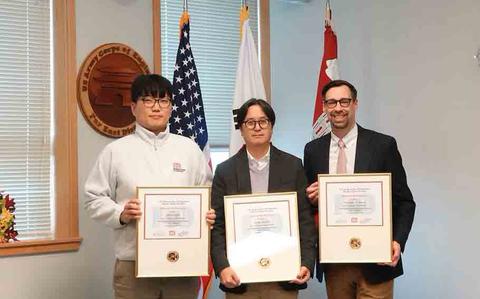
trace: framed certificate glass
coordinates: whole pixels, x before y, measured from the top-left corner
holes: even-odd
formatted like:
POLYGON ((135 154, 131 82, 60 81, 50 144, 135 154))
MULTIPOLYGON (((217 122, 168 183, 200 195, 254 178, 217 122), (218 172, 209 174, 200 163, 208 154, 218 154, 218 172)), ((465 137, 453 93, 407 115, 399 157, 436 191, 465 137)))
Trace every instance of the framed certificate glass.
POLYGON ((318 175, 319 189, 319 254, 321 263, 367 263, 390 262, 392 249, 391 177, 391 173, 379 173, 377 174, 325 175, 318 175))
POLYGON ((208 275, 209 243, 209 229, 205 219, 205 215, 209 208, 210 198, 210 187, 137 187, 137 197, 141 201, 142 215, 137 224, 137 242, 136 277, 171 277, 208 275))
POLYGON ((296 278, 301 265, 298 216, 296 192, 288 192, 284 193, 276 193, 228 196, 224 196, 227 255, 230 265, 243 283, 278 281, 288 281, 296 278))

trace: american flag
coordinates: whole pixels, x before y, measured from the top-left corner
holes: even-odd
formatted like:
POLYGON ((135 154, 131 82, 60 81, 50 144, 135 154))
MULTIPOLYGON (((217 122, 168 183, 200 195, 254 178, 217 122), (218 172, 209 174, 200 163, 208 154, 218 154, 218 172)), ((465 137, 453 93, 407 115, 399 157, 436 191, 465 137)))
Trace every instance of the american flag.
MULTIPOLYGON (((181 18, 181 24, 180 39, 174 71, 173 85, 174 89, 173 94, 173 107, 169 125, 170 132, 190 138, 195 141, 203 152, 211 168, 211 162, 209 150, 207 128, 197 69, 194 61, 193 54, 189 40, 190 35, 189 18, 188 14, 185 10, 181 18)), ((198 298, 207 298, 209 288, 213 275, 213 266, 209 260, 209 276, 204 276, 200 277, 200 288, 198 294, 198 298)))
POLYGON ((173 98, 173 108, 170 120, 170 132, 190 138, 197 143, 202 151, 207 155, 207 161, 210 160, 208 149, 208 136, 204 109, 198 76, 189 39, 189 24, 188 20, 183 23, 174 72, 173 85, 174 89, 173 98))

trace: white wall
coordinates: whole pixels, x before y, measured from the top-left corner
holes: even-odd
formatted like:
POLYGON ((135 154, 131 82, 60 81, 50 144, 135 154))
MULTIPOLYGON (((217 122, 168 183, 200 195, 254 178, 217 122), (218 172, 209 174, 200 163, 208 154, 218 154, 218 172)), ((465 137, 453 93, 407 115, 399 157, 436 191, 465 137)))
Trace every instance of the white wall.
MULTIPOLYGON (((395 136, 402 154, 410 185, 417 204, 416 217, 404 257, 405 275, 395 281, 395 298, 478 298, 480 291, 477 269, 480 264, 475 254, 480 246, 478 235, 480 220, 478 193, 480 174, 477 169, 480 165, 477 117, 480 111, 480 68, 472 58, 480 44, 480 2, 473 0, 377 1, 332 1, 335 27, 338 35, 340 70, 342 78, 352 81, 359 91, 359 124, 395 136)), ((271 98, 279 118, 274 140, 277 145, 301 157, 304 145, 308 140, 320 60, 323 50, 323 17, 324 1, 314 0, 301 4, 288 4, 282 1, 271 1, 271 53, 273 94, 271 98)), ((312 283, 302 298, 313 298, 313 294, 325 296, 317 283, 312 283)))

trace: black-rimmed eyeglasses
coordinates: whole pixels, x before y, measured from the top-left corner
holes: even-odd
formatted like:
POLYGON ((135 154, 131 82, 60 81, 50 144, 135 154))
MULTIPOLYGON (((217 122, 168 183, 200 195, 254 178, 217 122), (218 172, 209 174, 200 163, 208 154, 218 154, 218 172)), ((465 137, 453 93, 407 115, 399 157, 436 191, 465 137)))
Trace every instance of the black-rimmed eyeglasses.
POLYGON ((171 103, 168 97, 161 98, 147 97, 146 97, 141 98, 141 99, 145 107, 150 108, 154 107, 155 103, 158 103, 159 107, 162 108, 167 108, 169 107, 171 103))
POLYGON ((263 129, 267 128, 270 122, 270 120, 269 119, 265 119, 255 120, 252 119, 245 121, 244 124, 248 129, 255 129, 255 128, 258 123, 258 126, 262 129, 263 129))
POLYGON ((336 107, 338 103, 339 103, 341 107, 345 108, 349 107, 352 101, 352 99, 350 98, 341 98, 340 100, 330 99, 325 100, 323 101, 326 106, 331 109, 336 107))

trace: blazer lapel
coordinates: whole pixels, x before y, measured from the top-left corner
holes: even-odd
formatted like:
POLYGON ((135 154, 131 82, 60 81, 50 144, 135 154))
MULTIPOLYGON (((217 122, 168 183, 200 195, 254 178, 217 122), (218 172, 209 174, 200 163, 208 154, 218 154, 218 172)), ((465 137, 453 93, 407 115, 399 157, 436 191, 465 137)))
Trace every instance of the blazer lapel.
POLYGON ((319 154, 318 173, 327 174, 329 173, 329 158, 330 150, 331 136, 331 132, 324 137, 323 136, 318 145, 317 153, 319 154))
POLYGON ((251 194, 251 187, 249 167, 247 154, 245 145, 243 147, 236 156, 237 156, 236 161, 236 168, 238 192, 240 194, 251 194))
POLYGON ((355 158, 355 162, 354 173, 363 173, 368 171, 370 162, 372 157, 372 153, 369 149, 370 138, 366 132, 367 131, 358 125, 358 132, 356 152, 355 158))

